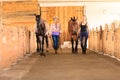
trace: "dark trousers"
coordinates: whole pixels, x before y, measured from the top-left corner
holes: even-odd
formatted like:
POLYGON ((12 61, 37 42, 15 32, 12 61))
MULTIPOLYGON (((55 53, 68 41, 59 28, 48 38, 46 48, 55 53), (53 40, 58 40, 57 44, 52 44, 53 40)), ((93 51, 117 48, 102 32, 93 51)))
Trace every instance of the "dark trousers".
POLYGON ((58 49, 59 45, 59 35, 52 35, 53 43, 53 47, 56 51, 58 49))
POLYGON ((86 32, 81 32, 80 35, 80 39, 81 43, 82 53, 86 53, 87 45, 88 33, 86 32))

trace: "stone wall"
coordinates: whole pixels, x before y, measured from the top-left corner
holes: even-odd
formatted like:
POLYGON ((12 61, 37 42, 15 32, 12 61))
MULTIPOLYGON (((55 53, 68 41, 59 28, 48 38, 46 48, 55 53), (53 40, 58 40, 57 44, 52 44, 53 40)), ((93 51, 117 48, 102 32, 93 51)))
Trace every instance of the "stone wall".
POLYGON ((102 52, 107 55, 109 55, 113 57, 120 58, 120 48, 119 50, 120 46, 120 23, 117 23, 120 22, 120 21, 119 21, 118 20, 116 24, 116 21, 112 23, 111 25, 107 25, 107 24, 104 26, 102 26, 106 28, 103 30, 102 31, 102 27, 101 25, 99 31, 96 27, 95 31, 94 29, 90 31, 89 42, 89 49, 93 50, 97 52, 102 52))

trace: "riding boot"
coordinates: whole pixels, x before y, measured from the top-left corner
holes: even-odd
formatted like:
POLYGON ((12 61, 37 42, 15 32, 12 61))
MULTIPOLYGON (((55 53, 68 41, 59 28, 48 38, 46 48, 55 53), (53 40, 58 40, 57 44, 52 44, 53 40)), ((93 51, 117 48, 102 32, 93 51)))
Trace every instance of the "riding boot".
POLYGON ((83 46, 83 50, 84 50, 83 54, 87 54, 86 53, 87 46, 85 41, 85 45, 83 46))
POLYGON ((83 50, 83 54, 86 54, 86 48, 84 46, 83 50))
POLYGON ((85 55, 86 53, 86 48, 85 46, 84 53, 85 55))
POLYGON ((82 47, 82 54, 84 54, 84 49, 82 47))
POLYGON ((81 43, 82 54, 84 53, 84 48, 82 44, 81 43))

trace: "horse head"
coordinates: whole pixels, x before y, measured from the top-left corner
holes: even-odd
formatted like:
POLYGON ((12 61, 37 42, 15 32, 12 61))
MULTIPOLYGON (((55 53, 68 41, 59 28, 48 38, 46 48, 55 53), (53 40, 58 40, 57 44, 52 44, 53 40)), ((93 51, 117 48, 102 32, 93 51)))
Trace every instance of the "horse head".
POLYGON ((40 15, 35 15, 37 23, 38 22, 40 21, 40 15))

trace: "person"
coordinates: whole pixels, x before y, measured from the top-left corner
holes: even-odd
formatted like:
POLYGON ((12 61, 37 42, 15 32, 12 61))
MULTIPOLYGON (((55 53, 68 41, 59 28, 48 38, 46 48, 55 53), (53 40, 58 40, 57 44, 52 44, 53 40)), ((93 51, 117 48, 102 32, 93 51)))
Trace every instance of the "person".
POLYGON ((86 54, 87 45, 88 33, 89 32, 88 29, 87 19, 85 15, 83 15, 82 20, 80 24, 80 38, 82 51, 83 54, 86 54))
POLYGON ((58 23, 59 19, 58 17, 54 17, 53 19, 53 23, 51 25, 51 31, 53 42, 53 47, 55 51, 55 54, 59 53, 57 52, 59 45, 60 34, 61 30, 61 26, 59 22, 58 23))
POLYGON ((45 36, 46 48, 46 52, 50 51, 48 50, 49 48, 49 39, 48 39, 50 36, 50 29, 49 25, 45 19, 44 23, 45 21, 46 31, 45 36))

